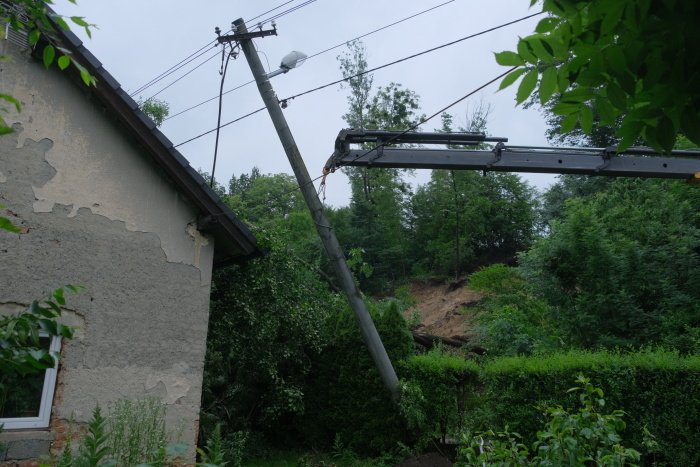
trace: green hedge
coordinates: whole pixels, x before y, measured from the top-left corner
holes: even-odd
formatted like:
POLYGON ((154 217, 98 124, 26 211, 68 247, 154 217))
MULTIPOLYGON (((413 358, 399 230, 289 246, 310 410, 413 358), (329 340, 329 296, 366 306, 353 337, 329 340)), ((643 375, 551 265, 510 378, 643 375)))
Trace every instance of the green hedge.
POLYGON ((500 429, 507 424, 511 430, 519 433, 531 441, 546 422, 538 408, 545 404, 559 404, 569 407, 577 407, 576 394, 567 393, 567 389, 573 387, 576 376, 582 374, 590 379, 593 384, 603 389, 608 410, 621 409, 626 412, 627 429, 622 433, 625 446, 635 448, 644 454, 647 462, 655 461, 662 465, 700 465, 700 389, 700 356, 682 357, 675 353, 662 351, 644 351, 639 353, 627 354, 608 352, 573 352, 542 357, 512 357, 496 359, 483 366, 480 375, 481 390, 475 386, 471 389, 480 395, 467 413, 469 429, 500 429), (658 453, 651 453, 643 444, 644 427, 654 435, 659 445, 658 453))
POLYGON ((412 394, 402 399, 402 408, 409 424, 421 430, 423 436, 444 439, 448 436, 460 432, 464 427, 466 408, 473 393, 473 387, 478 382, 479 366, 474 362, 465 360, 464 357, 447 354, 438 349, 427 354, 413 357, 402 362, 399 372, 405 377, 404 384, 414 384, 419 390, 419 395, 412 394))

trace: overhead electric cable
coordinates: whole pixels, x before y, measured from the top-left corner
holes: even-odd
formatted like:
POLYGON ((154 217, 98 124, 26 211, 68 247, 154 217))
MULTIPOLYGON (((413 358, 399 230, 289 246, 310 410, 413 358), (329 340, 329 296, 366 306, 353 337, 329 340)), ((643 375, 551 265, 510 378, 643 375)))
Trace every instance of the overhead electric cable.
MULTIPOLYGON (((345 41, 339 43, 309 56, 306 60, 308 60, 336 49, 356 40, 358 40, 376 33, 394 26, 406 21, 422 15, 438 8, 446 5, 455 1, 456 0, 449 0, 447 1, 398 20, 366 33, 345 41)), ((166 121, 217 99, 218 95, 212 97, 176 113, 175 113, 164 119, 166 121)), ((224 92, 224 95, 244 87, 255 82, 255 80, 251 80, 224 92)))
MULTIPOLYGON (((146 85, 143 86, 136 91, 129 95, 133 96, 142 92, 166 78, 208 52, 214 49, 217 46, 213 45, 212 46, 204 50, 193 56, 191 56, 185 61, 181 62, 180 66, 173 67, 167 72, 162 74, 157 78, 154 79, 146 85)), ((215 54, 218 55, 218 52, 215 54)))
MULTIPOLYGON (((441 114, 455 105, 472 96, 505 76, 517 68, 518 67, 514 67, 502 73, 483 84, 429 116, 424 118, 417 123, 405 130, 389 139, 378 144, 364 153, 355 158, 355 160, 362 158, 374 151, 387 145, 391 144, 392 141, 407 133, 415 130, 421 125, 441 114)), ((298 186, 271 199, 272 202, 276 201, 289 194, 301 188, 301 186, 298 186)), ((312 184, 328 175, 325 173, 311 180, 309 183, 312 184)), ((264 109, 264 108, 257 110, 259 111, 264 109)))
MULTIPOLYGON (((299 93, 283 99, 278 99, 281 103, 312 93, 366 74, 402 62, 443 48, 484 34, 519 22, 542 14, 542 12, 528 15, 519 19, 512 21, 475 33, 465 36, 461 38, 406 57, 385 64, 327 84, 299 93)), ((212 129, 174 146, 177 147, 216 131, 216 129, 212 129)), ((260 111, 266 109, 263 107, 227 123, 221 126, 222 127, 241 120, 260 111)))
POLYGON ((502 73, 461 97, 429 116, 422 119, 405 130, 378 144, 374 147, 359 155, 354 160, 361 159, 376 150, 390 144, 396 139, 410 132, 415 130, 420 126, 426 123, 437 116, 440 115, 452 107, 487 87, 502 78, 516 69, 518 67, 513 67, 502 73))
MULTIPOLYGON (((217 41, 216 39, 207 43, 183 59, 161 73, 143 85, 138 88, 129 95, 132 97, 142 92, 164 78, 171 74, 175 71, 191 61, 190 59, 195 55, 200 56, 202 51, 208 47, 217 45, 217 41)), ((246 21, 250 22, 273 11, 280 8, 285 5, 291 3, 296 0, 289 0, 246 21)), ((230 29, 227 33, 232 31, 230 29)))
POLYGON ((196 70, 213 59, 220 54, 217 50, 216 52, 205 60, 171 82, 149 97, 150 100, 155 97, 196 70))
POLYGON ((218 150, 219 137, 221 125, 222 105, 222 100, 223 88, 227 70, 231 58, 234 53, 234 49, 232 48, 229 53, 226 53, 226 45, 222 44, 222 60, 225 60, 225 64, 223 64, 221 75, 221 79, 219 99, 218 114, 216 132, 216 136, 214 153, 210 184, 210 188, 213 188, 215 177, 215 172, 218 150))
POLYGON ((273 11, 282 7, 283 6, 293 2, 294 0, 289 0, 277 6, 258 15, 245 21, 247 25, 248 24, 257 19, 273 11))
POLYGON ((402 62, 415 58, 458 43, 499 29, 525 20, 543 14, 543 12, 538 12, 507 23, 502 24, 461 38, 420 52, 367 70, 349 77, 334 81, 286 98, 281 100, 281 102, 291 100, 304 95, 312 93, 317 91, 349 80, 402 62))
POLYGON ((216 40, 209 42, 197 50, 163 72, 131 93, 130 96, 134 96, 171 74, 178 69, 205 53, 210 49, 216 46, 216 40))
MULTIPOLYGON (((260 108, 226 123, 219 126, 218 128, 222 128, 239 121, 249 117, 264 110, 265 110, 265 106, 260 108)), ((174 147, 178 147, 202 137, 216 131, 218 129, 216 128, 213 129, 198 135, 185 141, 173 146, 174 147)))
POLYGON ((311 55, 305 60, 308 60, 317 56, 328 52, 343 46, 351 42, 358 40, 375 33, 381 31, 399 24, 408 20, 426 13, 455 1, 456 0, 449 0, 445 2, 434 6, 386 25, 346 41, 344 41, 333 46, 311 55))
POLYGON ((289 9, 272 16, 262 21, 257 23, 256 26, 262 26, 269 22, 273 21, 289 14, 317 1, 318 0, 308 0, 300 4, 290 8, 289 9))

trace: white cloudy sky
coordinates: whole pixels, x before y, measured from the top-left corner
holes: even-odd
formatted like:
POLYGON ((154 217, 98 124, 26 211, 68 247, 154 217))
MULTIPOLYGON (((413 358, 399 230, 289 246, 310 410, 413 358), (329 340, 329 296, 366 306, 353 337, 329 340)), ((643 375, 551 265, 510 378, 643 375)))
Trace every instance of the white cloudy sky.
MULTIPOLYGON (((55 7, 59 14, 83 16, 98 26, 90 40, 76 30, 88 47, 129 93, 135 90, 214 39, 214 26, 227 30, 236 18, 250 19, 281 4, 284 0, 236 1, 210 0, 199 2, 176 0, 80 0, 77 6, 58 0, 55 7)), ((518 37, 531 33, 538 19, 533 18, 375 72, 374 86, 397 82, 421 95, 422 112, 429 115, 505 71, 493 60, 493 52, 514 48, 518 37)), ((264 64, 274 71, 287 51, 298 50, 310 55, 442 3, 447 0, 359 0, 353 1, 317 0, 276 20, 279 35, 255 40, 264 64)), ((364 38, 372 68, 454 40, 531 14, 528 0, 454 0, 427 13, 364 38)), ((317 176, 331 152, 336 135, 345 126, 342 117, 347 108, 347 90, 334 86, 293 100, 284 112, 312 177, 317 176)), ((263 173, 292 172, 266 111, 221 129, 216 178, 226 186, 229 179, 258 167, 263 173)), ((457 123, 464 122, 466 112, 481 99, 494 107, 488 127, 492 135, 507 137, 513 145, 543 145, 545 127, 538 112, 514 107, 514 88, 496 93, 497 85, 493 85, 477 95, 451 109, 457 123)), ((184 68, 133 97, 149 98, 153 95, 169 103, 171 115, 218 95, 221 59, 219 55, 158 94, 164 87, 221 49, 213 49, 184 68)), ((271 80, 280 99, 342 78, 336 57, 345 49, 341 47, 308 60, 303 66, 271 80)), ((160 129, 176 144, 216 127, 217 99, 166 121, 160 129)), ((247 85, 224 96, 222 124, 263 106, 255 85, 247 85)), ((194 167, 211 172, 215 138, 214 133, 178 147, 194 167)), ((337 172, 327 180, 327 203, 336 206, 349 204, 349 190, 345 177, 337 172)), ((253 79, 243 54, 228 67, 224 90, 229 90, 253 79)), ((543 188, 554 179, 549 175, 525 175, 532 184, 543 188)), ((255 22, 305 2, 295 0, 255 22)), ((427 132, 439 126, 439 119, 423 125, 427 132)), ((428 172, 418 173, 415 183, 428 179, 428 172)))

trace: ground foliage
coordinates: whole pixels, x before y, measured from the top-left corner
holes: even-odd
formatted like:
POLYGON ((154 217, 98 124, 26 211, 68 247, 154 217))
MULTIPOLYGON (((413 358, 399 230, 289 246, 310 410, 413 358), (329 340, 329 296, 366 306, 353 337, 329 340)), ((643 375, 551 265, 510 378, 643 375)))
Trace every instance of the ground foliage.
POLYGON ((458 465, 488 465, 511 466, 531 465, 535 466, 562 465, 578 466, 583 465, 610 466, 621 466, 632 465, 640 459, 640 453, 634 449, 623 447, 620 433, 625 430, 624 412, 618 409, 612 410, 606 407, 603 390, 593 385, 588 378, 579 375, 576 379, 577 386, 566 392, 578 394, 580 405, 578 411, 571 411, 559 405, 545 407, 546 424, 543 429, 536 433, 537 438, 530 451, 518 433, 511 432, 507 425, 502 432, 489 431, 470 436, 464 435, 464 445, 460 448, 458 465))
POLYGON ((558 406, 571 407, 576 406, 576 393, 567 392, 573 380, 583 374, 605 393, 607 406, 624 411, 627 427, 621 434, 623 444, 641 452, 646 465, 695 465, 700 461, 697 450, 700 407, 700 358, 696 356, 681 356, 676 352, 647 349, 632 353, 613 351, 590 352, 578 351, 560 352, 542 356, 497 358, 485 364, 480 373, 480 382, 485 389, 468 412, 472 430, 486 430, 503 431, 506 425, 521 435, 524 443, 529 445, 536 440, 538 431, 548 420, 549 415, 537 408, 558 406))

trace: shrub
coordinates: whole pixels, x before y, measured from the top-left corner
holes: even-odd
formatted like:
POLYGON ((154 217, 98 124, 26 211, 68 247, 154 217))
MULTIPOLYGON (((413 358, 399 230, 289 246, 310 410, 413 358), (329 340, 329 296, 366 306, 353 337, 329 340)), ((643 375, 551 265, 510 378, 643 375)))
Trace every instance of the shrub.
POLYGON ((488 294, 481 304, 482 312, 478 315, 477 342, 486 349, 491 356, 509 356, 538 354, 550 352, 559 347, 558 326, 553 322, 551 307, 544 301, 532 295, 517 269, 500 264, 495 264, 472 274, 469 279, 471 287, 488 294))
POLYGON ((444 441, 450 435, 454 435, 462 430, 467 412, 469 397, 477 379, 479 368, 475 362, 465 360, 462 356, 449 354, 438 347, 423 355, 413 356, 402 363, 402 370, 407 380, 402 386, 401 410, 410 426, 420 432, 420 436, 432 439, 440 438, 444 441))
POLYGON ((622 410, 614 410, 608 414, 602 413, 606 404, 601 389, 593 386, 589 379, 579 376, 576 380, 578 386, 566 392, 571 393, 578 392, 581 408, 576 412, 571 412, 561 406, 547 407, 544 412, 547 422, 543 430, 537 432, 537 438, 530 453, 527 448, 520 440, 520 435, 509 431, 507 425, 503 432, 489 431, 472 437, 464 436, 465 443, 459 451, 460 457, 470 465, 495 465, 508 466, 531 465, 569 465, 624 466, 640 459, 640 452, 621 445, 620 433, 625 427, 622 410))
POLYGON ((481 394, 477 409, 468 420, 471 430, 499 429, 507 424, 515 431, 521 434, 527 443, 534 442, 538 430, 548 419, 536 407, 560 405, 571 406, 575 401, 574 394, 566 392, 571 380, 582 372, 602 387, 608 403, 623 410, 627 415, 628 427, 622 436, 624 443, 650 457, 651 453, 645 446, 645 427, 656 439, 660 450, 655 459, 662 464, 679 465, 700 465, 700 453, 693 447, 700 445, 700 432, 697 428, 700 423, 700 356, 682 357, 675 352, 646 350, 641 352, 627 354, 612 352, 570 352, 541 357, 505 357, 486 363, 481 374, 481 382, 485 388, 481 394))
MULTIPOLYGON (((313 380, 309 382, 313 390, 308 396, 306 416, 298 420, 298 425, 308 441, 316 448, 328 449, 336 442, 361 455, 375 455, 395 447, 398 442, 406 442, 407 434, 405 426, 396 405, 392 401, 389 393, 382 383, 368 351, 361 337, 359 328, 349 309, 344 308, 328 318, 326 331, 329 341, 314 365, 313 380)), ((395 366, 413 354, 413 339, 399 310, 396 300, 369 304, 370 312, 389 356, 395 366)))

